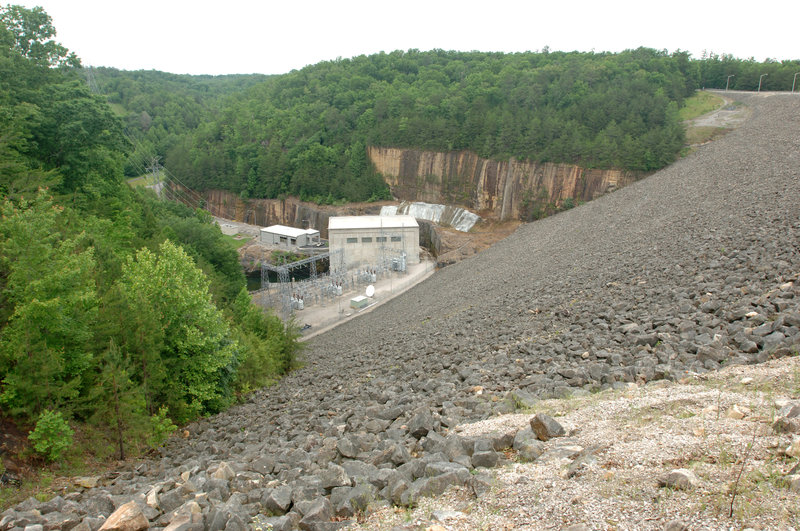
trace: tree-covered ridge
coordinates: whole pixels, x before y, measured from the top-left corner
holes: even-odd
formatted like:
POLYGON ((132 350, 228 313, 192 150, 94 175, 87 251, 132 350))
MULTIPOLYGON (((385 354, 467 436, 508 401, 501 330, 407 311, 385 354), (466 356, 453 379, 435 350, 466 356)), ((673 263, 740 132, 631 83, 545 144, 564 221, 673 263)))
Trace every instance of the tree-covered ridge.
POLYGON ((649 171, 671 163, 682 146, 683 135, 676 112, 683 99, 695 89, 687 71, 690 65, 686 54, 640 49, 616 54, 546 52, 513 54, 441 51, 398 51, 325 62, 269 79, 227 103, 214 121, 202 124, 195 134, 169 152, 166 166, 184 182, 199 189, 224 188, 254 197, 275 197, 284 193, 304 197, 361 200, 386 196, 386 189, 367 161, 365 146, 376 145, 445 151, 471 150, 486 158, 513 158, 576 163, 589 167, 616 167, 649 171))
POLYGON ((104 95, 122 117, 126 133, 133 142, 134 148, 125 164, 125 173, 129 178, 141 175, 154 157, 163 162, 168 151, 201 124, 215 119, 215 113, 225 99, 267 79, 265 75, 194 76, 172 74, 156 71, 122 71, 112 68, 87 68, 84 73, 90 84, 98 93, 104 95))
POLYGON ((250 197, 278 197, 286 193, 317 201, 381 199, 388 196, 386 186, 373 170, 366 156, 366 146, 375 145, 443 151, 470 150, 486 158, 565 162, 591 167, 652 171, 673 161, 682 147, 683 135, 676 113, 684 98, 700 87, 724 88, 730 74, 733 88, 756 90, 761 73, 769 73, 762 88, 790 90, 792 74, 800 67, 799 61, 757 63, 712 55, 695 61, 686 52, 671 53, 642 48, 615 54, 570 52, 498 53, 408 50, 324 62, 263 81, 243 93, 231 93, 195 131, 170 145, 165 158, 167 166, 182 181, 199 189, 222 188, 250 197))
POLYGON ((63 420, 77 421, 97 437, 112 440, 118 453, 156 443, 173 424, 223 410, 241 393, 265 384, 290 368, 298 349, 296 328, 252 305, 237 254, 206 212, 159 200, 151 192, 126 186, 123 166, 132 147, 122 121, 103 98, 90 91, 74 56, 51 40, 55 32, 43 11, 10 6, 0 9, 0 211, 0 417, 13 416, 25 425, 37 424, 36 446, 51 459, 70 446, 62 440, 48 440, 47 432, 69 435, 63 420))

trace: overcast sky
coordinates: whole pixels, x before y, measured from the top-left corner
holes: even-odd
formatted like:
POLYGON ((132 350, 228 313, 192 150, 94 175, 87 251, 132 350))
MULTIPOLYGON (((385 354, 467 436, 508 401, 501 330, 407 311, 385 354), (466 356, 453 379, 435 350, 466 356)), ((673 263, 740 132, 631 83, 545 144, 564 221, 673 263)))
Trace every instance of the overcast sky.
POLYGON ((706 51, 744 58, 800 59, 800 1, 780 0, 768 4, 749 2, 746 6, 729 2, 670 0, 659 2, 616 0, 482 0, 438 1, 325 0, 230 0, 211 2, 203 0, 5 0, 29 7, 42 6, 52 18, 58 33, 56 39, 79 56, 85 65, 117 67, 124 70, 153 69, 175 73, 206 74, 252 73, 280 74, 325 60, 410 48, 422 50, 538 51, 547 46, 552 50, 615 51, 644 46, 666 51, 685 50, 697 59, 706 51))

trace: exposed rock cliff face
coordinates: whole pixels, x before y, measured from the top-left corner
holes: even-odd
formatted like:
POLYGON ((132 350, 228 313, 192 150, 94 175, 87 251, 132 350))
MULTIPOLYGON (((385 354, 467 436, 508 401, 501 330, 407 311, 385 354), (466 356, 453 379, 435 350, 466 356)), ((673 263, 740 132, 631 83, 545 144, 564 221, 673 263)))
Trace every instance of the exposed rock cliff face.
POLYGON ((243 199, 232 193, 220 190, 213 190, 203 193, 208 209, 212 214, 224 218, 265 227, 272 225, 279 224, 301 228, 313 228, 320 231, 321 237, 327 238, 328 219, 332 216, 345 215, 376 215, 380 213, 381 204, 333 207, 325 207, 303 202, 295 198, 290 197, 284 200, 276 199, 243 199))
POLYGON ((575 201, 586 201, 640 179, 645 174, 616 170, 585 169, 575 165, 518 161, 512 158, 508 161, 487 160, 467 151, 445 153, 380 147, 369 147, 368 156, 391 188, 393 195, 401 200, 461 205, 499 219, 525 219, 525 211, 533 201, 542 201, 559 205, 570 197, 575 201))
POLYGON ((441 236, 437 229, 437 225, 431 221, 421 219, 417 219, 419 226, 419 238, 420 246, 428 249, 432 256, 437 257, 441 250, 442 245, 441 236))
MULTIPOLYGON (((526 220, 534 203, 548 203, 559 206, 566 200, 587 201, 640 179, 645 174, 618 170, 585 169, 575 165, 531 162, 512 159, 505 161, 488 160, 466 151, 445 153, 377 147, 369 147, 368 153, 371 160, 391 188, 393 195, 403 201, 420 201, 462 206, 480 213, 484 216, 502 220, 513 219, 526 220)), ((213 190, 204 193, 209 210, 214 214, 224 218, 262 226, 277 224, 315 228, 326 238, 328 217, 338 215, 378 215, 382 204, 329 207, 302 202, 295 198, 277 199, 243 199, 227 191, 213 190)))

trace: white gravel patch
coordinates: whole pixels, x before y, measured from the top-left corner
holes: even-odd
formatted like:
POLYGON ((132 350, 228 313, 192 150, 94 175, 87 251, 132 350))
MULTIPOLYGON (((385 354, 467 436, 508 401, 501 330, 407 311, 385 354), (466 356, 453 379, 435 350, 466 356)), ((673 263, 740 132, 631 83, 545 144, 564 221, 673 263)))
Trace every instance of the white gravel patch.
POLYGON ((494 487, 478 500, 467 488, 453 488, 441 497, 421 499, 416 509, 387 508, 370 516, 358 529, 562 529, 581 523, 588 529, 612 529, 623 530, 662 529, 675 519, 692 529, 800 529, 800 493, 791 492, 779 480, 798 460, 781 453, 791 442, 791 434, 776 435, 770 427, 779 404, 786 400, 800 398, 800 357, 772 361, 760 366, 731 367, 711 376, 687 378, 683 383, 664 382, 578 398, 541 401, 530 414, 503 415, 455 428, 460 435, 473 436, 518 430, 527 426, 534 413, 547 411, 567 429, 568 437, 548 441, 548 449, 567 443, 586 448, 597 446, 597 461, 573 477, 565 477, 569 459, 547 459, 547 453, 532 463, 513 462, 492 471, 494 487), (700 483, 695 489, 684 491, 658 487, 657 478, 677 468, 688 468, 696 474, 700 483), (731 488, 741 468, 745 466, 734 505, 734 518, 728 518, 731 500, 731 488), (743 419, 728 418, 727 412, 735 405, 750 411, 743 419), (439 510, 456 513, 440 522, 431 516, 439 510))

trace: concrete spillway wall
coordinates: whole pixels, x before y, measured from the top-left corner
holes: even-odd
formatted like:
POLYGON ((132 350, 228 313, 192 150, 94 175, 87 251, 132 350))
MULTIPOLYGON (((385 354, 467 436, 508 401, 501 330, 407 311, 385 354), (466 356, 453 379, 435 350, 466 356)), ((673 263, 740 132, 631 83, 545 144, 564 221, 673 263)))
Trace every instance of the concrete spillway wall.
POLYGON ((397 206, 391 205, 381 207, 381 215, 409 215, 419 219, 430 221, 442 226, 448 226, 463 232, 468 232, 481 218, 477 215, 461 207, 458 207, 420 202, 404 202, 397 206))

